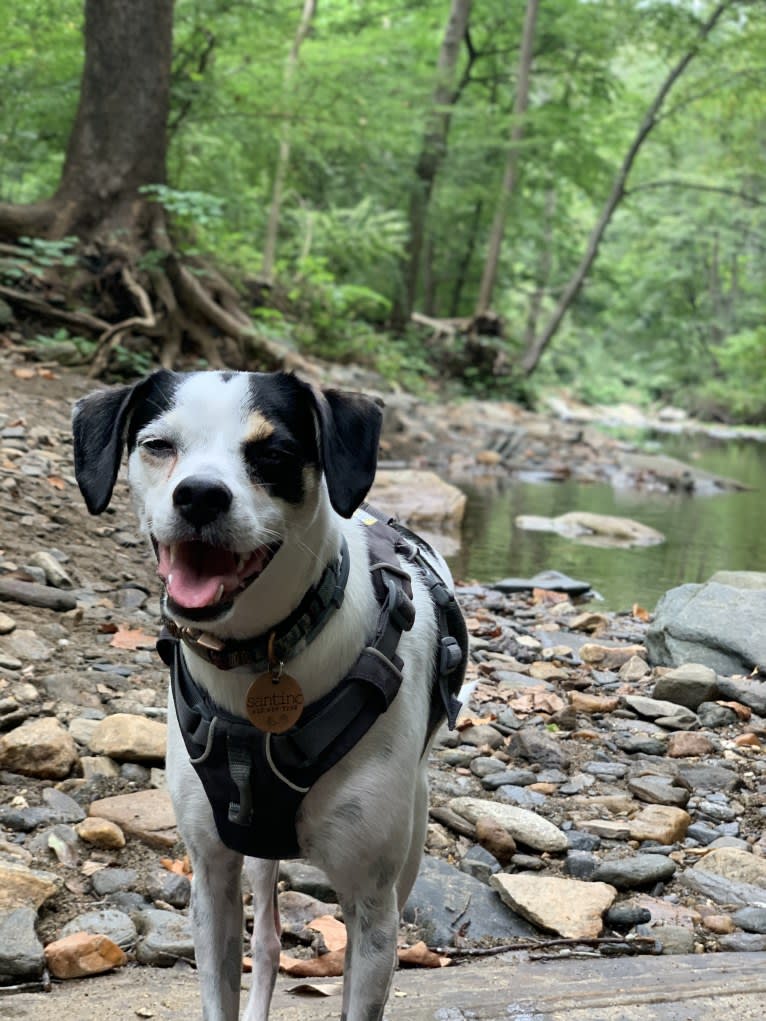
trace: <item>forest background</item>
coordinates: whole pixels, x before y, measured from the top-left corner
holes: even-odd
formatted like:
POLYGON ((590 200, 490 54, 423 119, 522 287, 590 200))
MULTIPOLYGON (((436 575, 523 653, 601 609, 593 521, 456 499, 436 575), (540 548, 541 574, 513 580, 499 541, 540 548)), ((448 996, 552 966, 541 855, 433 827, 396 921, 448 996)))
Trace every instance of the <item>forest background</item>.
POLYGON ((666 402, 722 420, 766 421, 766 3, 741 0, 175 0, 7 0, 0 11, 0 296, 27 319, 24 342, 70 361, 89 360, 99 374, 134 374, 160 359, 167 364, 232 362, 232 337, 242 363, 259 368, 291 351, 370 366, 398 383, 426 392, 439 387, 528 401, 553 386, 589 402, 666 402), (121 94, 123 107, 98 107, 113 92, 121 94))

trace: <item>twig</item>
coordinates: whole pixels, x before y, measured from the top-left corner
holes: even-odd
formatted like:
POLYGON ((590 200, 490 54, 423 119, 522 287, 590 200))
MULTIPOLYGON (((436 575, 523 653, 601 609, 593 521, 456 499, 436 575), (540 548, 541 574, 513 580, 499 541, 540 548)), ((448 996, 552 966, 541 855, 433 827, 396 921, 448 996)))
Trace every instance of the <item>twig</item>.
POLYGON ((631 938, 625 937, 567 938, 554 938, 542 940, 528 939, 493 947, 477 947, 469 948, 447 947, 430 948, 433 952, 443 956, 454 957, 476 957, 493 956, 509 952, 524 950, 540 950, 555 947, 568 947, 583 946, 596 947, 604 945, 624 944, 630 946, 653 946, 657 943, 654 937, 636 936, 631 938))

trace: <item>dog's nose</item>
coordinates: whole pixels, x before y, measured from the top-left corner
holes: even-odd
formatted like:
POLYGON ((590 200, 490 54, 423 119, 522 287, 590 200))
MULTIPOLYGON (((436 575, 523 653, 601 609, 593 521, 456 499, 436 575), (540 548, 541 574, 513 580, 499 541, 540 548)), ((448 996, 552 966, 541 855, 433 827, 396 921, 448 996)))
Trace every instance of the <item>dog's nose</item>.
POLYGON ((232 493, 224 483, 200 476, 190 476, 178 484, 173 493, 173 503, 183 518, 191 524, 198 528, 211 523, 228 511, 232 502, 232 493))

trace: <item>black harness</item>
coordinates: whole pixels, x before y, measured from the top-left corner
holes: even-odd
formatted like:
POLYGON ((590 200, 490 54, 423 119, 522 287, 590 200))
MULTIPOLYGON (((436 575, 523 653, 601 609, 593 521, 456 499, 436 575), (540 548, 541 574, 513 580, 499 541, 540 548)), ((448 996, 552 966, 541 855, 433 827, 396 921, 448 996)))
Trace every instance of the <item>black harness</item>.
MULTIPOLYGON (((295 821, 301 802, 313 784, 355 746, 394 700, 401 684, 403 663, 396 651, 402 634, 413 626, 415 617, 410 574, 401 567, 399 557, 412 564, 430 591, 438 627, 425 751, 436 727, 446 718, 453 728, 461 705, 457 698, 467 663, 468 639, 464 620, 454 597, 427 558, 428 545, 394 521, 383 522, 365 507, 359 514, 367 527, 369 564, 378 608, 375 632, 347 675, 325 696, 305 707, 298 722, 283 734, 265 734, 244 718, 230 714, 214 704, 192 679, 181 651, 182 641, 223 669, 250 663, 260 670, 259 654, 266 636, 249 643, 239 642, 211 648, 204 641, 177 628, 164 629, 156 647, 170 669, 173 698, 180 728, 191 762, 203 783, 222 842, 234 851, 268 860, 300 856, 295 821)), ((320 631, 306 607, 312 600, 322 624, 342 601, 348 569, 346 550, 338 564, 327 570, 296 611, 278 631, 281 636, 291 631, 301 649, 320 631), (316 594, 324 584, 328 597, 316 594), (331 569, 335 588, 326 579, 331 569)), ((280 645, 285 659, 287 643, 280 645)))

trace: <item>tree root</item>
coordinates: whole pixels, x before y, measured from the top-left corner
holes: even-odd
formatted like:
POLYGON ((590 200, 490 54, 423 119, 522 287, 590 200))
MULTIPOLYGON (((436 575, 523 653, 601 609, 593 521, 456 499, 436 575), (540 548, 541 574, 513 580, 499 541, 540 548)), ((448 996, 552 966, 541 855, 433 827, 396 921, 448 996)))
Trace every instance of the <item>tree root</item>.
POLYGON ((93 333, 100 334, 109 327, 109 323, 104 320, 86 313, 72 312, 55 307, 43 299, 27 292, 0 285, 0 296, 12 304, 27 309, 44 318, 49 319, 93 333))

